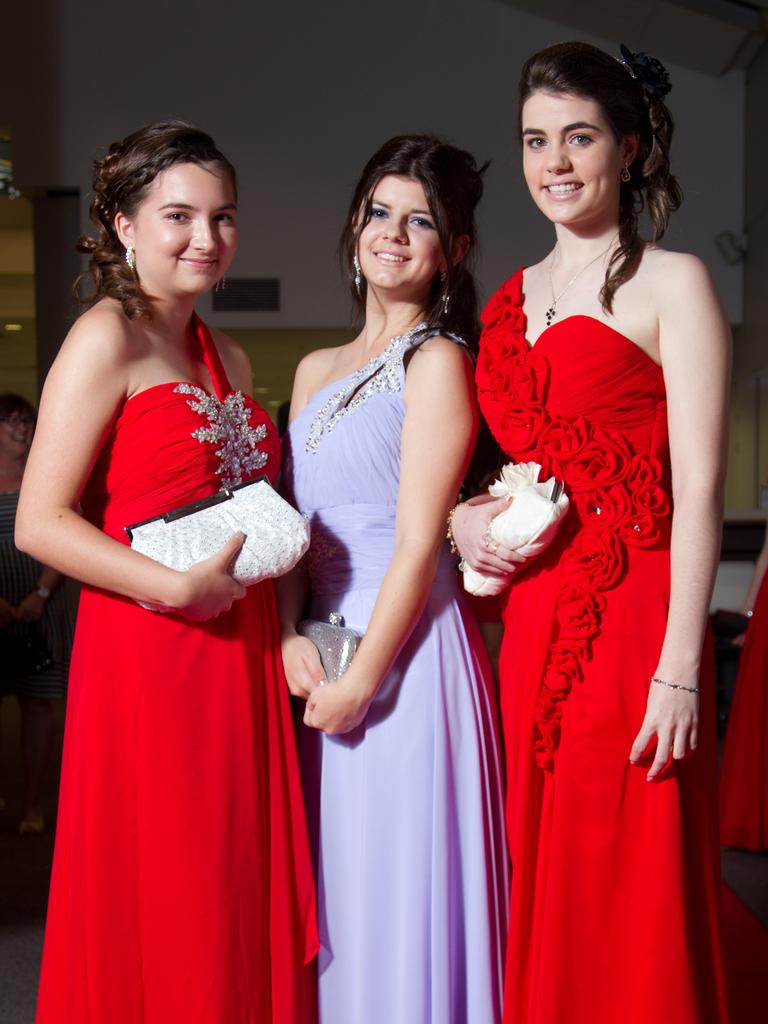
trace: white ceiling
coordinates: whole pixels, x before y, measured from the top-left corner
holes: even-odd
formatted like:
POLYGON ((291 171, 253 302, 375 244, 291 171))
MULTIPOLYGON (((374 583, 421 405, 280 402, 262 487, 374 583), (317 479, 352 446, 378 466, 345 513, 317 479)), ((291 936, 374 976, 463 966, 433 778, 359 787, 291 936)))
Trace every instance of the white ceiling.
POLYGON ((747 67, 765 41, 768 30, 768 0, 638 0, 545 0, 498 0, 506 4, 613 42, 624 42, 633 51, 643 50, 668 61, 713 75, 720 75, 731 69, 747 67))

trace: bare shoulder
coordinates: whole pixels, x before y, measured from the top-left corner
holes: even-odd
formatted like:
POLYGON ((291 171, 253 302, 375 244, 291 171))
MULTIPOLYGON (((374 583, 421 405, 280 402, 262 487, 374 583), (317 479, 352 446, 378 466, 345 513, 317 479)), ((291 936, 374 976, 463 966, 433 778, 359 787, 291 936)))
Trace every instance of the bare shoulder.
POLYGON ((146 347, 146 336, 140 327, 125 317, 119 303, 112 300, 103 300, 79 317, 68 333, 54 362, 51 373, 53 377, 75 373, 82 379, 92 379, 98 377, 111 390, 128 390, 128 380, 131 366, 143 355, 146 347))
POLYGON ((414 349, 408 362, 406 378, 406 397, 416 389, 421 393, 426 389, 434 391, 457 386, 463 389, 468 385, 472 391, 474 370, 469 350, 464 346, 444 336, 436 335, 426 340, 414 349))
POLYGON ((118 301, 103 300, 80 316, 67 335, 46 379, 41 398, 41 420, 47 422, 52 413, 58 425, 70 414, 84 425, 97 423, 99 428, 111 415, 119 403, 131 393, 132 370, 145 354, 149 344, 145 329, 140 322, 127 320, 118 301))
POLYGON ((715 292, 711 276, 704 262, 698 257, 689 253, 674 252, 650 245, 643 256, 640 273, 655 295, 664 300, 678 302, 684 297, 688 300, 714 296, 715 292))
POLYGON ((252 369, 250 359, 244 348, 236 341, 216 328, 210 327, 210 331, 230 383, 234 389, 250 393, 252 388, 252 369))
POLYGON ((340 354, 346 346, 335 346, 313 350, 305 355, 298 364, 295 372, 291 404, 291 418, 301 411, 315 393, 333 378, 333 373, 340 354))
POLYGON ((81 315, 75 322, 65 339, 61 349, 94 349, 113 359, 128 358, 135 353, 137 332, 134 325, 124 314, 118 302, 107 299, 101 301, 81 315))
POLYGON ((727 376, 724 364, 730 350, 730 328, 713 280, 704 262, 694 255, 649 247, 641 267, 649 282, 650 301, 654 304, 658 316, 660 357, 669 389, 677 375, 685 388, 689 386, 696 369, 727 376))
POLYGON ((432 367, 439 364, 446 367, 454 366, 471 365, 471 359, 468 348, 454 340, 442 335, 436 335, 429 338, 417 346, 413 351, 413 359, 414 363, 420 362, 424 363, 428 361, 432 367))
POLYGON ((340 354, 346 346, 334 346, 314 350, 305 355, 297 365, 295 380, 299 380, 310 385, 314 383, 321 383, 324 376, 330 372, 337 361, 340 354))

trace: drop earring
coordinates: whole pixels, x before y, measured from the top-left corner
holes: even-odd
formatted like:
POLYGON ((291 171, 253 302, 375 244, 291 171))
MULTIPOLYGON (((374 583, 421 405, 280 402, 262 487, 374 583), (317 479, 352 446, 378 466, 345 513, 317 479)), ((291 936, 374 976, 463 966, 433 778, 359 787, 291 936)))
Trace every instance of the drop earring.
POLYGON ((218 292, 225 290, 226 286, 226 280, 223 275, 216 283, 215 287, 215 291, 218 292))
POLYGON ((125 261, 128 267, 133 271, 135 271, 135 251, 133 246, 129 245, 125 251, 125 261))
MULTIPOLYGON (((450 296, 447 291, 443 290, 441 303, 442 307, 442 315, 446 316, 448 312, 450 303, 450 296)), ((442 289, 445 289, 446 273, 442 272, 440 277, 442 289)))
POLYGON ((631 173, 628 166, 626 166, 622 169, 620 177, 622 182, 626 184, 631 180, 631 173))
POLYGON ((354 254, 353 259, 354 276, 353 278, 356 291, 360 294, 361 290, 362 279, 361 266, 357 254, 354 254))

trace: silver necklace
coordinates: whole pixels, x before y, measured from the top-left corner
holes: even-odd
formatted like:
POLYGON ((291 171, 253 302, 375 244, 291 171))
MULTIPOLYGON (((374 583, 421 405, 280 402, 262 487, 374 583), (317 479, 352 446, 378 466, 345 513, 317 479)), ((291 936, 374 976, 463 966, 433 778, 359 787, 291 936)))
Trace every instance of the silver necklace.
MULTIPOLYGON (((605 255, 612 247, 615 241, 615 237, 604 250, 591 260, 576 273, 559 293, 556 297, 555 293, 552 274, 552 264, 550 264, 549 271, 549 276, 550 290, 552 298, 551 304, 545 311, 546 328, 548 328, 555 318, 557 311, 557 304, 566 292, 585 271, 605 255)), ((556 247, 559 253, 559 247, 556 247)))

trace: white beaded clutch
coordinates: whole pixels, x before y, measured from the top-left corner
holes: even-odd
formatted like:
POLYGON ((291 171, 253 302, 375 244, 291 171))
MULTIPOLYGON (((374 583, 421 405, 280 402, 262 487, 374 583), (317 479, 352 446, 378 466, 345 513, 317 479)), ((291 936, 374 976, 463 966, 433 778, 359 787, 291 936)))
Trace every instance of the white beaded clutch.
POLYGON ((217 553, 234 533, 243 532, 246 539, 232 567, 232 576, 245 586, 285 574, 299 561, 308 548, 310 532, 308 521, 277 493, 264 477, 219 492, 208 498, 176 508, 156 517, 124 527, 133 549, 173 569, 183 571, 217 553))

